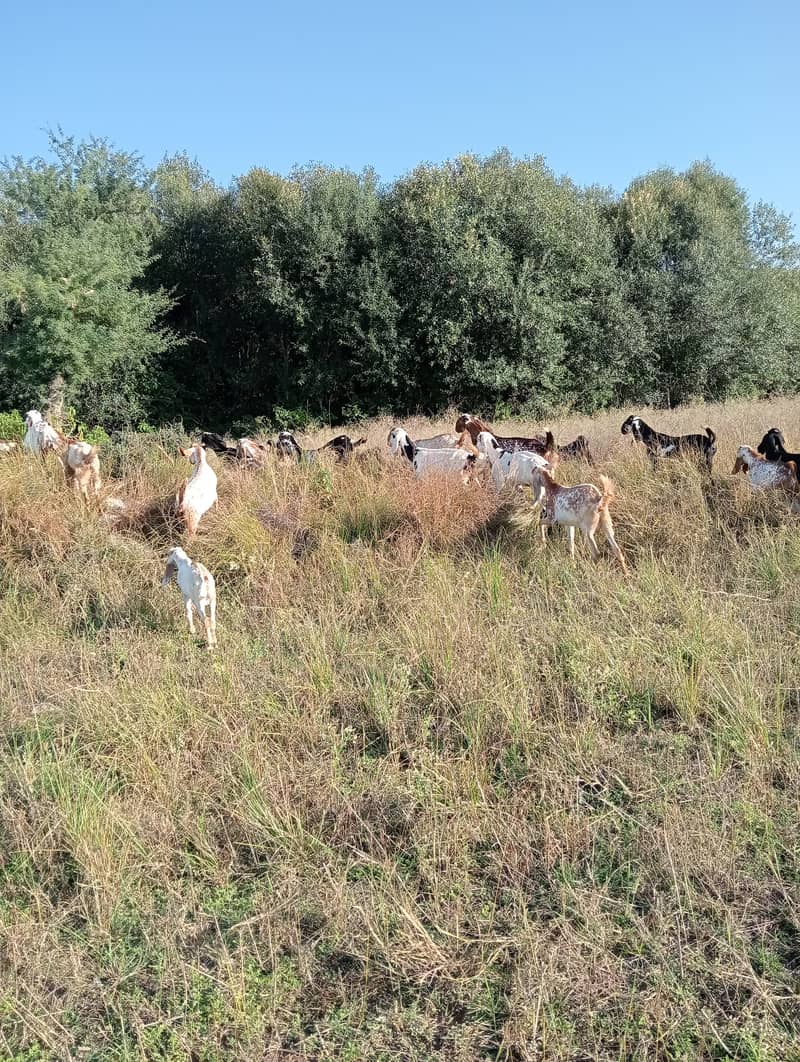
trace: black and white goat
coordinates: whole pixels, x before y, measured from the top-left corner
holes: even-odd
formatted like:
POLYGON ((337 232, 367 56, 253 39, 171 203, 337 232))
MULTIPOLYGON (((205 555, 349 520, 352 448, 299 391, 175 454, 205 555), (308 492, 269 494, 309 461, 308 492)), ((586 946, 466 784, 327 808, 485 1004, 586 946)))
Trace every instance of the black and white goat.
POLYGON ((630 415, 621 426, 621 434, 626 435, 631 434, 637 442, 642 442, 654 464, 659 457, 668 457, 691 454, 700 455, 704 460, 710 472, 712 466, 712 461, 717 449, 715 444, 716 436, 711 427, 705 427, 706 435, 696 434, 673 436, 659 432, 652 428, 637 415, 630 415))
POLYGON ((800 480, 800 453, 792 453, 786 449, 784 436, 779 428, 770 428, 762 439, 757 448, 758 453, 762 454, 767 461, 778 462, 785 464, 793 462, 798 480, 800 480))
POLYGON ((434 449, 428 448, 418 448, 404 429, 397 427, 390 432, 387 440, 390 451, 393 455, 405 458, 412 466, 417 477, 422 478, 430 474, 459 474, 465 484, 471 480, 479 467, 486 466, 486 457, 478 453, 473 449, 466 450, 459 447, 434 449))
POLYGON ((201 436, 201 445, 213 451, 218 457, 250 466, 263 464, 273 447, 272 441, 262 443, 247 437, 238 438, 236 447, 229 446, 220 434, 212 432, 203 432, 201 436))
POLYGON ((323 455, 330 454, 334 456, 337 462, 347 463, 350 459, 355 448, 366 443, 366 438, 353 439, 347 435, 340 435, 330 440, 322 446, 316 449, 302 449, 294 436, 290 431, 281 431, 278 436, 276 444, 276 449, 279 456, 294 458, 299 462, 306 461, 313 462, 323 455))

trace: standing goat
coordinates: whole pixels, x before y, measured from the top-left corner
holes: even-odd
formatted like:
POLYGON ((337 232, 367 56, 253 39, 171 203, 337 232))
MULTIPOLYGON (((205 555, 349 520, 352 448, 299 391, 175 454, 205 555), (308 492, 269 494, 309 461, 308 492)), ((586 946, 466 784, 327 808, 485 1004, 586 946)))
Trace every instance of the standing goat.
POLYGON ((604 476, 599 476, 602 490, 592 484, 582 484, 570 487, 563 486, 556 483, 550 470, 540 469, 533 473, 534 482, 543 492, 544 502, 541 526, 542 539, 545 539, 545 528, 558 524, 568 527, 570 555, 575 559, 575 528, 579 527, 586 538, 595 560, 599 559, 600 553, 595 538, 598 527, 603 531, 615 556, 622 568, 626 570, 624 555, 616 542, 608 506, 614 497, 613 484, 604 476))
POLYGON ((190 633, 195 636, 194 612, 203 621, 207 646, 209 649, 217 644, 216 631, 216 593, 214 577, 205 566, 198 562, 193 562, 181 547, 172 548, 167 558, 164 574, 161 581, 161 586, 168 586, 175 576, 183 597, 190 633))
POLYGON ((517 436, 507 437, 496 435, 487 423, 470 414, 461 414, 455 423, 455 430, 460 433, 467 430, 476 446, 478 437, 481 432, 486 432, 492 435, 503 449, 510 452, 521 450, 542 454, 556 450, 553 434, 548 430, 544 436, 524 437, 517 436))
POLYGON ((98 447, 83 441, 69 441, 64 460, 64 468, 67 481, 71 480, 75 491, 88 501, 90 491, 97 497, 102 486, 99 455, 98 447))
POLYGON ((652 428, 638 416, 630 415, 621 426, 621 433, 625 435, 632 434, 635 440, 643 444, 654 466, 658 457, 667 457, 691 454, 702 456, 710 473, 712 467, 712 461, 717 449, 715 444, 716 436, 711 427, 705 427, 705 435, 693 434, 674 436, 661 433, 652 428))
POLYGON ((184 520, 188 534, 191 538, 196 532, 201 518, 217 501, 217 475, 207 462, 205 451, 201 444, 196 444, 187 449, 180 448, 180 453, 189 460, 194 467, 192 474, 181 487, 176 497, 177 507, 184 520))
MULTIPOLYGON (((476 447, 479 453, 483 454, 490 463, 493 484, 499 490, 507 483, 522 486, 534 486, 532 475, 535 469, 552 468, 550 461, 552 454, 548 451, 545 455, 523 450, 512 451, 501 446, 497 438, 487 431, 482 431, 477 435, 476 447)), ((534 491, 534 506, 542 501, 538 491, 534 491)))
POLYGON ((67 482, 72 482, 75 491, 88 500, 90 492, 97 496, 102 485, 98 447, 78 439, 68 439, 45 420, 38 410, 31 410, 26 415, 26 430, 22 446, 30 452, 41 455, 51 451, 55 453, 63 468, 67 482))
POLYGON ((387 439, 391 454, 406 458, 412 466, 417 477, 421 478, 432 473, 459 474, 466 485, 483 462, 485 468, 486 457, 482 455, 459 448, 436 449, 418 448, 403 428, 393 428, 387 439))

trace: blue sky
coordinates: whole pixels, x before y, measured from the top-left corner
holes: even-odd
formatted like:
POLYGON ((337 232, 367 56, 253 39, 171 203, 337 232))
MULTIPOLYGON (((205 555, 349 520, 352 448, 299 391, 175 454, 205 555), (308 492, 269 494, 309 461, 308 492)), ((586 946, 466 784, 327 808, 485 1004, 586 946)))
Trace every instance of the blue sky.
POLYGON ((6 5, 0 55, 6 89, 0 120, 0 156, 46 152, 46 128, 58 125, 74 136, 103 135, 155 164, 164 154, 186 149, 222 184, 256 164, 285 173, 295 164, 317 161, 359 169, 370 164, 388 181, 423 161, 439 161, 465 151, 484 154, 505 145, 516 155, 543 154, 556 173, 621 190, 634 177, 664 163, 679 168, 704 157, 739 180, 754 199, 767 199, 800 222, 800 4, 787 2, 608 2, 408 2, 394 5, 347 0, 326 3, 184 0, 117 5, 96 0, 6 5))

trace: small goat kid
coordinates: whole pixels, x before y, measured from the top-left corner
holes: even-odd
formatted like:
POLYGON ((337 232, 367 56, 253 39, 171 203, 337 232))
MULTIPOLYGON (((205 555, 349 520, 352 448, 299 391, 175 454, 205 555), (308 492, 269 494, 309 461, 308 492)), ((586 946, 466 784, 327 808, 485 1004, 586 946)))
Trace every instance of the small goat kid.
POLYGON ((217 501, 217 476, 206 460, 205 451, 201 444, 196 444, 187 449, 180 448, 180 453, 195 466, 191 475, 180 488, 176 497, 176 504, 185 522, 188 535, 192 537, 196 532, 201 518, 217 501))
POLYGON ((608 506, 614 497, 613 484, 604 476, 599 476, 602 490, 592 484, 584 484, 568 487, 556 483, 550 470, 540 469, 534 472, 533 477, 537 487, 541 489, 544 499, 541 533, 544 542, 546 528, 559 524, 568 528, 570 555, 575 558, 575 528, 579 527, 586 538, 594 559, 599 559, 600 553, 595 537, 598 527, 603 531, 615 556, 624 571, 626 564, 622 551, 616 542, 608 506))
POLYGON ((643 444, 654 465, 657 458, 691 454, 699 455, 703 458, 710 473, 712 467, 712 461, 717 449, 715 444, 716 436, 711 427, 705 427, 705 435, 693 434, 674 436, 661 433, 652 428, 638 416, 630 415, 621 426, 621 433, 625 435, 632 434, 635 440, 643 444))
POLYGON ((165 570, 161 582, 162 586, 168 586, 174 577, 183 596, 188 624, 191 634, 195 636, 194 612, 203 621, 207 646, 209 649, 217 644, 216 631, 216 593, 214 577, 205 566, 198 562, 193 562, 181 547, 177 547, 172 549, 166 560, 165 570))

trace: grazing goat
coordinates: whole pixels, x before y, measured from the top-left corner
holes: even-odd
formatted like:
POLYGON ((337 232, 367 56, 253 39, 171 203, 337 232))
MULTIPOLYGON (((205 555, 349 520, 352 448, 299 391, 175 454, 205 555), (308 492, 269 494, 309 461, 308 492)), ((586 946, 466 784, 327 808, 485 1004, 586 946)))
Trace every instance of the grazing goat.
POLYGON ((796 495, 800 489, 797 479, 797 466, 794 460, 784 462, 768 460, 751 447, 743 445, 738 448, 732 474, 736 475, 739 471, 745 471, 749 482, 754 490, 777 489, 785 489, 796 495))
MULTIPOLYGON (((484 455, 491 467, 491 474, 494 485, 499 490, 507 483, 521 486, 525 485, 533 487, 532 474, 535 469, 552 467, 549 458, 553 456, 548 452, 547 456, 527 451, 513 451, 504 449, 496 438, 488 430, 478 433, 476 447, 478 452, 484 455)), ((541 500, 540 492, 535 491, 534 506, 538 505, 541 500)))
POLYGON ((99 493, 102 485, 98 447, 83 441, 70 441, 67 446, 64 462, 65 475, 68 482, 71 480, 76 493, 80 494, 88 501, 90 490, 96 497, 99 493))
POLYGON ((613 526, 608 507, 614 496, 613 484, 604 476, 599 476, 602 490, 592 484, 582 484, 570 487, 563 486, 556 483, 550 470, 541 468, 533 473, 535 484, 543 493, 543 515, 541 525, 542 537, 544 541, 546 528, 558 524, 568 527, 570 555, 575 558, 574 540, 576 527, 580 528, 587 540, 595 560, 601 555, 595 539, 597 528, 602 529, 616 558, 625 571, 626 567, 624 556, 614 537, 613 526))
POLYGON ((213 432, 202 432, 200 442, 203 447, 211 450, 219 457, 231 460, 236 460, 238 455, 238 448, 227 445, 223 437, 217 433, 213 432))
POLYGON ((389 434, 387 442, 392 455, 405 457, 412 466, 417 477, 421 478, 432 473, 459 474, 465 484, 473 477, 481 462, 485 465, 486 460, 485 456, 459 448, 419 449, 403 428, 394 428, 389 434))
POLYGON ((713 458, 717 449, 715 443, 716 435, 710 427, 705 427, 706 435, 696 434, 673 436, 658 432, 645 423, 639 416, 631 415, 626 419, 621 428, 621 433, 625 435, 632 434, 636 441, 643 443, 654 466, 658 457, 669 457, 684 454, 694 454, 703 457, 709 471, 711 471, 713 458))
POLYGON ((333 453, 337 462, 348 463, 355 448, 366 443, 366 438, 353 439, 347 435, 340 435, 330 440, 322 446, 316 449, 302 449, 293 434, 287 431, 280 431, 275 448, 282 457, 293 457, 299 462, 306 461, 313 462, 320 456, 327 453, 333 453))
POLYGON ((264 443, 258 442, 248 437, 243 437, 238 440, 235 455, 237 461, 248 466, 262 466, 265 462, 269 454, 274 448, 271 439, 264 443))
POLYGON ((196 634, 193 612, 196 612, 199 618, 203 621, 207 646, 209 649, 217 644, 216 631, 216 594, 214 577, 205 566, 198 562, 193 562, 181 547, 172 548, 167 558, 164 574, 161 581, 162 586, 168 586, 175 576, 184 600, 188 624, 192 636, 196 634))
POLYGON ((779 428, 770 428, 757 447, 758 453, 763 454, 767 460, 786 464, 790 462, 794 464, 798 480, 800 480, 800 453, 791 453, 786 449, 784 436, 779 428))
POLYGON ((205 450, 199 443, 187 449, 180 448, 180 453, 187 458, 194 466, 193 472, 180 489, 176 497, 177 506, 185 522, 188 534, 191 538, 196 532, 201 518, 217 501, 217 476, 206 460, 205 450))
POLYGON ((486 422, 470 414, 461 414, 456 422, 454 429, 458 432, 468 431, 473 441, 477 446, 477 438, 481 432, 486 432, 492 435, 504 450, 514 452, 518 450, 543 454, 556 450, 553 434, 548 430, 544 437, 505 437, 496 435, 486 422))
POLYGON ((203 432, 201 436, 201 445, 211 450, 218 456, 229 461, 234 461, 250 466, 263 464, 269 452, 274 447, 270 440, 265 445, 247 437, 238 438, 236 447, 229 446, 220 434, 212 432, 203 432))

